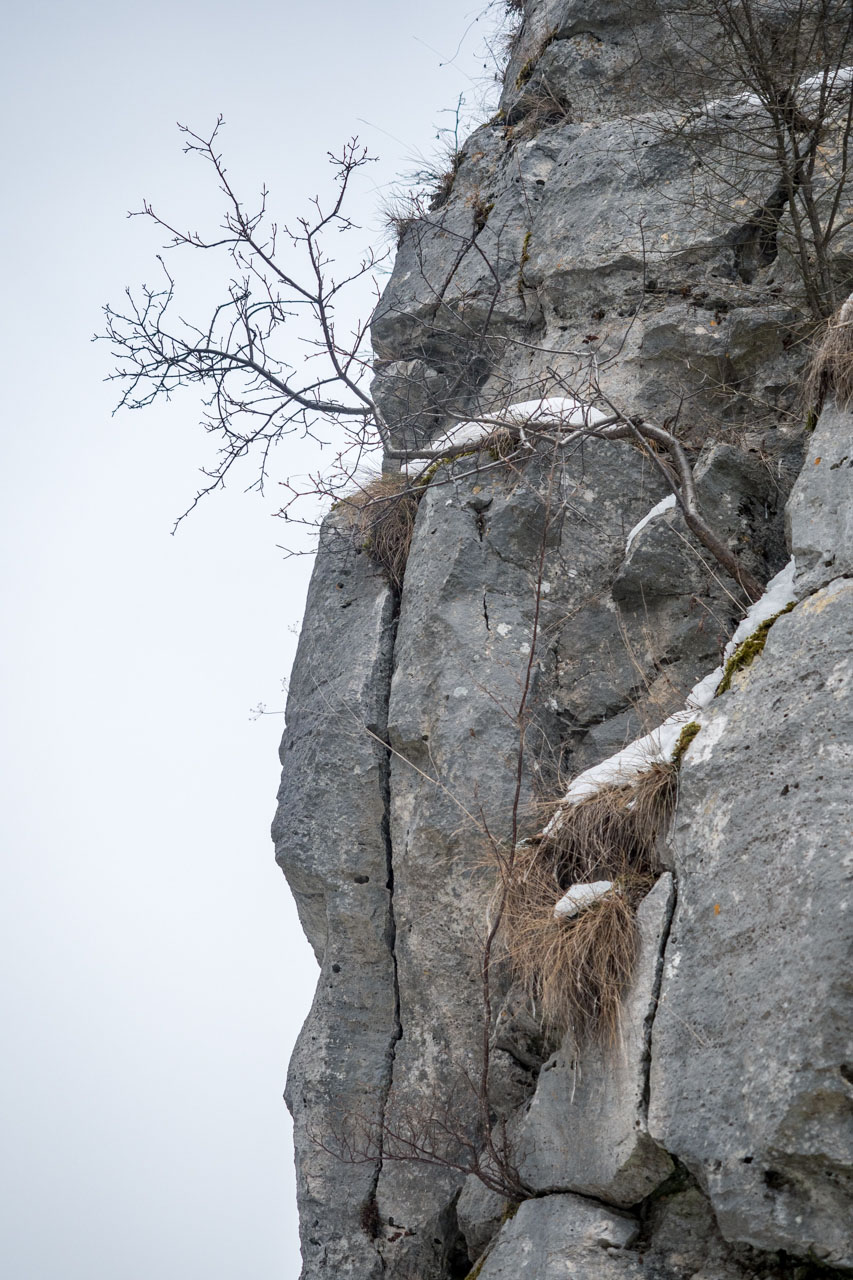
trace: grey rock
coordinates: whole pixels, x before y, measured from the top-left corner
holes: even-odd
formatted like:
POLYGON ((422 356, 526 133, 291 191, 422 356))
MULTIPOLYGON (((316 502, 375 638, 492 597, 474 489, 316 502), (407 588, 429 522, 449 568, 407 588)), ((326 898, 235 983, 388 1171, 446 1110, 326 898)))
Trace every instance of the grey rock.
POLYGON ((362 1210, 370 1199, 377 1174, 377 1160, 355 1163, 337 1159, 335 1149, 361 1128, 379 1123, 390 1080, 390 1064, 398 1032, 393 955, 393 923, 384 832, 388 754, 376 739, 384 737, 393 632, 393 599, 383 579, 333 518, 325 526, 309 592, 307 608, 289 691, 286 728, 281 749, 283 777, 273 829, 277 858, 287 877, 304 927, 322 967, 313 1006, 291 1058, 286 1098, 294 1120, 302 1245, 306 1276, 372 1280, 382 1264, 362 1223, 362 1210))
POLYGON ((457 1220, 465 1239, 470 1259, 476 1262, 511 1212, 510 1205, 506 1198, 491 1190, 475 1175, 469 1175, 464 1184, 457 1205, 457 1220))
MULTIPOLYGON (((648 110, 665 100, 665 93, 672 95, 673 66, 688 55, 685 38, 694 42, 706 39, 697 19, 688 20, 682 9, 680 24, 667 19, 667 10, 675 7, 664 0, 640 0, 629 4, 622 0, 545 0, 527 5, 525 21, 514 47, 507 71, 501 106, 509 121, 520 119, 534 91, 540 88, 563 96, 571 105, 574 118, 584 120, 622 116, 648 110)), ((684 98, 700 94, 702 86, 695 73, 683 85, 684 98)))
POLYGON ((628 1251, 638 1232, 636 1220, 575 1196, 563 1194, 523 1201, 514 1217, 503 1226, 479 1274, 479 1280, 564 1280, 568 1275, 574 1280, 631 1280, 643 1276, 643 1269, 636 1255, 628 1251))
POLYGON ((713 1211, 707 1199, 695 1185, 682 1185, 656 1197, 649 1206, 645 1229, 649 1241, 643 1250, 644 1274, 651 1280, 679 1280, 683 1277, 693 1280, 740 1280, 755 1274, 748 1261, 743 1267, 719 1232, 713 1211))
POLYGON ((454 407, 460 407, 498 361, 507 335, 522 337, 541 322, 541 312, 536 295, 519 287, 524 241, 553 161, 544 149, 534 146, 524 156, 510 157, 500 130, 486 126, 477 131, 463 146, 448 201, 428 211, 407 230, 396 256, 394 269, 371 322, 372 343, 379 359, 395 361, 422 360, 445 379, 454 407), (479 230, 477 209, 490 210, 479 230))
MULTIPOLYGON (((402 1038, 396 1050, 389 1122, 401 1125, 412 1111, 428 1116, 438 1107, 443 1122, 466 1139, 476 1118, 483 1008, 480 972, 484 923, 493 889, 490 841, 511 839, 519 744, 516 715, 526 675, 536 598, 536 569, 544 535, 546 552, 540 623, 542 648, 531 672, 530 714, 518 812, 519 834, 539 820, 528 811, 535 794, 537 743, 555 739, 555 660, 548 650, 568 609, 585 609, 619 564, 625 520, 637 519, 651 500, 643 494, 642 462, 629 447, 603 442, 591 456, 568 458, 560 489, 568 500, 561 519, 546 527, 544 501, 550 481, 546 462, 534 457, 523 472, 470 474, 474 463, 466 458, 439 473, 421 504, 403 590, 389 713, 389 735, 394 751, 391 774, 391 827, 402 1038)), ((417 1250, 427 1234, 423 1225, 460 1187, 464 1175, 445 1168, 384 1166, 378 1190, 381 1212, 418 1231, 405 1245, 409 1267, 429 1275, 417 1250)), ((518 1061, 504 1048, 495 1053, 492 1104, 499 1113, 519 1102, 518 1061)), ((507 976, 494 970, 492 998, 496 1015, 500 1008, 507 976)), ((566 676, 573 658, 566 653, 561 668, 566 676)))
POLYGON ((547 1040, 542 1027, 534 1012, 531 999, 523 989, 514 985, 508 993, 497 1015, 492 1040, 493 1048, 507 1053, 526 1068, 538 1071, 546 1055, 547 1040))
POLYGON ((850 498, 853 487, 853 413, 841 410, 830 401, 824 409, 809 442, 805 464, 788 500, 787 515, 791 549, 796 561, 795 587, 800 598, 825 585, 834 578, 853 575, 853 503, 850 498))
POLYGON ((393 361, 379 368, 371 386, 371 394, 390 430, 392 443, 395 449, 419 450, 427 445, 430 438, 442 425, 447 408, 450 390, 447 378, 431 368, 422 360, 393 361))
POLYGON ((838 1266, 853 1263, 850 1231, 853 1183, 853 989, 850 982, 850 779, 853 762, 853 582, 839 580, 803 602, 773 625, 763 653, 723 697, 684 761, 673 843, 679 890, 653 1037, 649 1126, 652 1136, 686 1164, 706 1191, 726 1240, 821 1259, 838 1266))
POLYGON ((638 907, 640 942, 634 981, 625 998, 618 1044, 591 1043, 578 1048, 569 1035, 558 1053, 543 1068, 527 1114, 518 1131, 518 1170, 527 1184, 536 1191, 564 1190, 578 1192, 621 1206, 630 1206, 644 1199, 673 1172, 669 1156, 650 1138, 645 1125, 651 1026, 657 1001, 663 950, 672 910, 674 892, 671 874, 664 874, 638 907))

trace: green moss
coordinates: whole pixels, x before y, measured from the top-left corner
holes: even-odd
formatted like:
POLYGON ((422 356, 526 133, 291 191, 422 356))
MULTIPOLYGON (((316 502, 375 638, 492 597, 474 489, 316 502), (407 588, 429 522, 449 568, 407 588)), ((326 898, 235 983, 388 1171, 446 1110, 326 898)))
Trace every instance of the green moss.
POLYGON ((790 602, 787 606, 765 621, 737 647, 726 663, 723 676, 715 692, 716 697, 730 689, 734 675, 739 671, 746 669, 763 651, 770 630, 779 617, 791 611, 794 607, 794 602, 790 602))
POLYGON ((507 1203, 501 1219, 502 1225, 514 1218, 517 1213, 520 1206, 520 1201, 511 1201, 507 1203))
POLYGON ((485 1264, 488 1255, 487 1251, 477 1262, 471 1271, 466 1275, 465 1280, 477 1280, 485 1264))
POLYGON ((672 757, 672 761, 675 765, 680 767, 684 754, 694 739, 701 729, 701 725, 696 721, 692 721, 687 724, 683 728, 673 751, 672 757))
POLYGON ((523 64, 516 78, 515 84, 517 89, 521 89, 530 79, 537 63, 543 55, 552 42, 556 39, 557 33, 555 28, 543 40, 536 53, 523 64))
POLYGON ((817 411, 813 408, 808 411, 805 427, 806 432, 810 434, 813 433, 816 427, 819 415, 817 411))
POLYGON ((475 456, 478 450, 470 449, 456 454, 452 457, 437 459, 413 481, 413 489, 426 489, 434 478, 440 468, 447 466, 461 458, 475 456))
POLYGON ((530 58, 522 66, 516 78, 516 88, 522 88, 528 82, 532 75, 536 60, 535 58, 530 58))

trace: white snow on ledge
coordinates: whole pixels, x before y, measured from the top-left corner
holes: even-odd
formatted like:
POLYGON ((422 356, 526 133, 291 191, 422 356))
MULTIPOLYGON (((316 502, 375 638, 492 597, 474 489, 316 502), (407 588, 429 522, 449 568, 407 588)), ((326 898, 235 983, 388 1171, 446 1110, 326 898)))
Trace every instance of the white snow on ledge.
MULTIPOLYGON (((769 582, 762 597, 750 607, 724 650, 723 663, 694 686, 687 698, 684 708, 674 713, 655 730, 636 740, 608 759, 579 774, 571 783, 562 800, 561 805, 574 804, 607 785, 624 785, 653 763, 669 761, 685 725, 695 720, 702 723, 702 713, 711 703, 724 673, 725 664, 736 648, 762 624, 784 609, 794 599, 793 588, 795 564, 793 559, 769 582)), ((559 808, 543 831, 545 835, 560 824, 559 808)))
POLYGON ((555 918, 572 917, 587 909, 600 899, 609 895, 616 889, 611 881, 598 881, 596 882, 574 884, 556 904, 554 908, 554 914, 555 918))
POLYGON ((499 412, 484 414, 481 420, 462 422, 431 444, 430 448, 437 451, 457 445, 474 444, 502 425, 519 427, 521 440, 525 439, 523 427, 528 424, 539 426, 552 426, 563 429, 593 427, 608 417, 604 412, 573 397, 544 397, 539 399, 516 403, 499 412))
POLYGON ((659 515, 674 508, 676 504, 675 494, 670 494, 659 502, 632 528, 627 537, 625 549, 626 555, 639 532, 659 515))

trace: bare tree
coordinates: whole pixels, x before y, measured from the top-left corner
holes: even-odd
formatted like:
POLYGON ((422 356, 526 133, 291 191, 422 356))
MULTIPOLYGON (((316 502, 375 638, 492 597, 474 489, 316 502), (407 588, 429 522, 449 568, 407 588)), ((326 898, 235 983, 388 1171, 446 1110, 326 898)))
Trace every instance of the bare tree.
MULTIPOLYGON (((294 226, 277 223, 268 212, 266 189, 251 212, 233 189, 218 146, 221 117, 207 138, 182 125, 186 152, 200 157, 213 171, 226 208, 218 235, 180 230, 146 201, 137 215, 148 218, 170 237, 167 248, 225 254, 232 270, 225 296, 201 325, 183 319, 177 311, 175 279, 159 255, 164 284, 127 292, 124 311, 105 306, 106 333, 117 363, 111 377, 123 386, 119 407, 141 409, 185 386, 200 386, 204 396, 204 425, 219 441, 218 457, 188 511, 205 495, 223 486, 236 464, 252 455, 258 470, 250 487, 264 488, 272 449, 292 435, 308 436, 331 451, 331 460, 302 486, 285 476, 289 497, 281 514, 297 521, 300 498, 346 500, 365 460, 381 451, 385 459, 404 468, 404 493, 419 498, 437 462, 495 447, 495 432, 503 437, 497 459, 476 461, 477 468, 522 459, 538 442, 557 448, 582 438, 629 440, 648 453, 669 484, 691 530, 752 599, 762 589, 710 525, 700 508, 687 455, 672 430, 637 417, 604 397, 589 353, 576 353, 587 402, 581 411, 473 413, 466 409, 459 381, 446 387, 439 410, 449 431, 441 442, 429 447, 396 448, 379 406, 365 385, 371 369, 367 318, 344 337, 338 331, 336 309, 348 291, 372 274, 380 259, 370 252, 342 277, 335 276, 327 243, 330 235, 355 229, 344 207, 353 175, 370 160, 354 138, 332 162, 337 190, 328 208, 315 198, 312 217, 300 217, 294 226), (309 352, 301 368, 291 367, 281 349, 284 331, 295 320, 309 352), (472 447, 471 427, 479 427, 482 440, 472 447), (466 423, 464 439, 453 434, 466 423)), ((469 233, 453 232, 459 261, 470 251, 480 255, 493 282, 494 298, 470 336, 478 361, 488 363, 490 317, 502 285, 497 271, 477 239, 477 209, 469 233)), ((581 407, 578 390, 552 368, 550 389, 581 407)), ((518 389, 508 388, 506 404, 518 399, 518 389)), ((374 498, 379 512, 388 495, 374 498)))
POLYGON ((272 447, 291 435, 308 435, 324 445, 335 440, 336 466, 345 477, 355 472, 365 449, 388 442, 382 418, 363 386, 371 365, 366 319, 343 338, 337 330, 337 304, 361 281, 371 276, 383 258, 369 251, 353 268, 338 278, 328 246, 331 237, 355 229, 344 207, 353 178, 371 159, 355 138, 346 143, 339 155, 329 155, 336 189, 328 205, 314 198, 311 213, 292 224, 279 224, 269 215, 266 187, 251 211, 234 191, 219 149, 220 117, 207 137, 180 125, 187 154, 199 156, 213 171, 226 208, 218 232, 208 236, 174 226, 147 201, 135 215, 147 218, 169 237, 165 250, 199 250, 226 255, 231 273, 223 298, 201 325, 185 320, 177 310, 175 279, 160 254, 161 286, 127 290, 124 310, 105 306, 106 332, 97 336, 109 342, 117 363, 111 377, 123 387, 118 408, 140 409, 187 386, 200 386, 204 399, 204 426, 219 440, 219 455, 190 511, 202 496, 222 486, 235 464, 250 454, 259 461, 254 487, 263 488, 272 447), (307 346, 306 357, 298 368, 289 363, 282 344, 288 325, 307 346))
POLYGON ((696 199, 730 218, 734 206, 753 206, 745 223, 735 232, 733 243, 739 275, 749 282, 757 270, 774 260, 780 247, 789 253, 799 275, 812 316, 821 320, 832 313, 848 291, 849 263, 835 261, 842 234, 851 224, 849 201, 853 128, 853 5, 850 0, 689 0, 672 11, 669 19, 682 62, 689 57, 692 72, 688 81, 677 70, 661 117, 663 128, 685 145, 694 147, 703 172, 696 185, 696 199), (715 132, 717 159, 708 154, 702 126, 715 132), (704 101, 696 102, 696 85, 706 85, 704 101))

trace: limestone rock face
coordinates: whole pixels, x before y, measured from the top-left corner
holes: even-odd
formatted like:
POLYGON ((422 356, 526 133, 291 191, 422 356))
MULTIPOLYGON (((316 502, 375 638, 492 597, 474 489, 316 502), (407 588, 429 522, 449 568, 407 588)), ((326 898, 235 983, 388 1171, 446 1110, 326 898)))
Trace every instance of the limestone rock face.
POLYGON ((682 760, 676 815, 660 861, 665 870, 638 910, 642 942, 616 1045, 554 1041, 501 947, 499 872, 517 840, 534 841, 572 777, 658 727, 716 665, 747 604, 742 590, 690 532, 672 494, 667 457, 632 440, 538 438, 508 463, 494 442, 426 470, 402 590, 392 589, 339 511, 324 526, 288 701, 275 847, 322 970, 313 1007, 292 1059, 286 1097, 294 1118, 305 1280, 461 1280, 475 1265, 482 1280, 563 1277, 663 1280, 820 1280, 853 1265, 850 857, 853 634, 853 417, 829 401, 810 439, 796 397, 810 319, 801 286, 756 217, 778 189, 754 103, 743 97, 726 105, 737 148, 703 104, 709 86, 690 80, 696 102, 674 131, 658 92, 708 34, 679 0, 526 0, 497 118, 467 139, 430 207, 407 228, 373 323, 375 398, 397 449, 420 451, 461 422, 546 396, 571 397, 673 429, 683 445, 706 520, 760 582, 795 555, 797 605, 769 626, 765 647, 712 705, 682 760))
MULTIPOLYGON (((548 524, 547 507, 553 476, 531 463, 523 484, 510 477, 473 476, 465 458, 435 478, 420 508, 403 590, 387 727, 392 748, 390 803, 401 1037, 395 1051, 394 1084, 385 1119, 393 1133, 404 1130, 413 1115, 438 1121, 465 1139, 477 1114, 477 1083, 481 1066, 483 994, 480 972, 483 931, 494 883, 492 840, 502 845, 529 832, 540 744, 553 739, 557 681, 566 680, 576 656, 565 654, 558 677, 554 647, 564 615, 573 605, 578 618, 599 607, 594 597, 618 566, 623 520, 643 515, 658 493, 645 487, 641 462, 623 445, 611 445, 583 463, 567 458, 559 489, 570 500, 558 524, 548 524), (520 740, 516 712, 527 675, 537 603, 537 564, 545 553, 535 660, 530 672, 529 723, 517 796, 520 740)), ((384 1250, 394 1268, 433 1275, 433 1237, 427 1227, 462 1182, 458 1171, 426 1163, 385 1164, 376 1190, 380 1213, 411 1230, 384 1250)), ((521 1100, 533 1079, 506 1050, 498 1050, 491 1104, 502 1111, 521 1100)), ((493 994, 497 1008, 505 979, 496 974, 493 994)))
POLYGON ((644 1274, 636 1254, 627 1251, 639 1232, 635 1220, 571 1195, 555 1195, 526 1201, 502 1230, 480 1273, 482 1280, 561 1280, 568 1275, 579 1280, 638 1280, 644 1274))
POLYGON ((354 1155, 375 1157, 355 1164, 337 1159, 337 1148, 380 1117, 390 1083, 393 1051, 399 1032, 393 950, 394 934, 387 842, 388 751, 367 730, 384 739, 394 624, 393 598, 380 574, 332 523, 327 527, 316 561, 288 699, 287 727, 282 744, 283 779, 273 831, 277 858, 288 878, 305 930, 322 966, 315 999, 291 1059, 286 1098, 294 1118, 302 1245, 306 1273, 315 1276, 379 1276, 380 1264, 362 1222, 379 1174, 376 1152, 355 1150, 354 1155))
POLYGON ((801 596, 826 585, 836 577, 853 575, 853 507, 850 497, 853 480, 853 414, 840 411, 833 402, 824 408, 811 439, 801 477, 794 486, 787 509, 791 548, 797 563, 797 590, 801 596))
POLYGON ((764 652, 725 695, 685 758, 673 842, 679 891, 654 1029, 649 1127, 658 1142, 687 1165, 707 1190, 723 1235, 731 1241, 818 1257, 838 1265, 853 1265, 850 1212, 853 1177, 853 1091, 849 1066, 853 1052, 853 986, 850 981, 851 814, 853 582, 844 578, 813 594, 772 626, 764 652))

